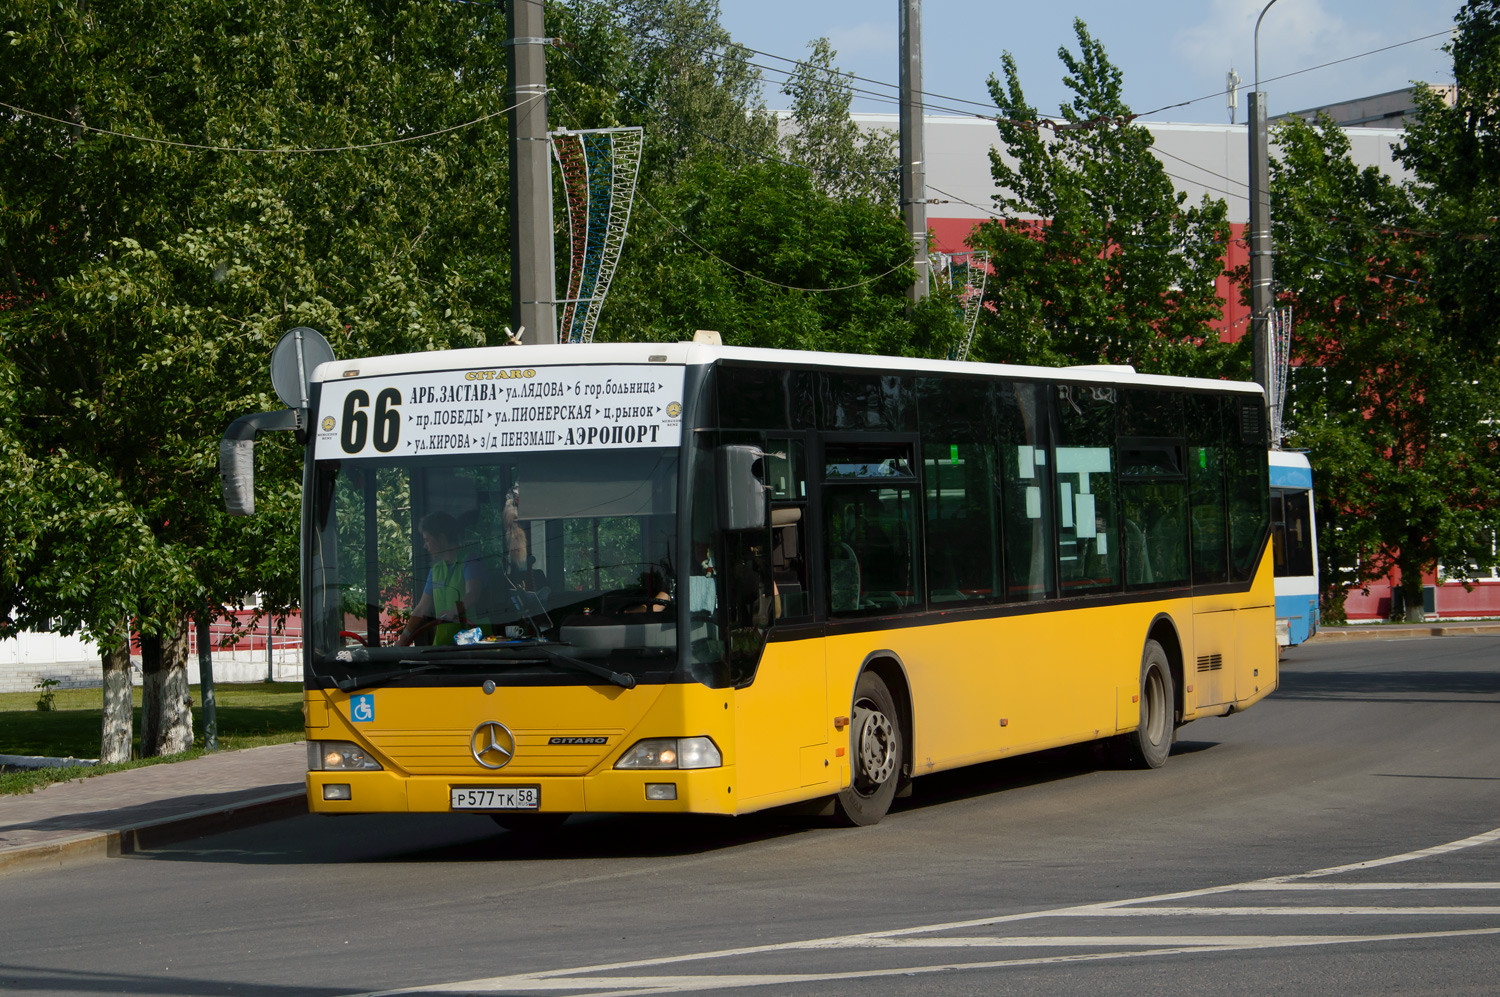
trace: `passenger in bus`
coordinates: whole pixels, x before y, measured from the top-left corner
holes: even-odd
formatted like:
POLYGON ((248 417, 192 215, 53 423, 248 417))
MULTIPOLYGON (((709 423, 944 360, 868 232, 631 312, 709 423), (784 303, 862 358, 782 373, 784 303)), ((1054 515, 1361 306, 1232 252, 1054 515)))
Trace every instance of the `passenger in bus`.
POLYGON ((645 599, 636 603, 626 605, 622 612, 627 613, 660 613, 668 609, 671 598, 667 585, 661 573, 654 570, 640 575, 640 591, 648 594, 645 599))
POLYGON ((397 645, 408 646, 424 631, 431 627, 433 645, 454 644, 456 633, 471 626, 466 607, 480 605, 483 576, 482 567, 477 557, 469 557, 460 546, 461 530, 456 520, 448 513, 437 511, 425 516, 420 525, 424 546, 433 561, 421 597, 397 641, 397 645))
POLYGON ((502 532, 505 550, 503 565, 504 576, 511 588, 540 593, 546 592, 550 587, 544 573, 535 568, 536 559, 530 555, 528 534, 520 523, 520 489, 517 481, 507 493, 502 513, 502 532))

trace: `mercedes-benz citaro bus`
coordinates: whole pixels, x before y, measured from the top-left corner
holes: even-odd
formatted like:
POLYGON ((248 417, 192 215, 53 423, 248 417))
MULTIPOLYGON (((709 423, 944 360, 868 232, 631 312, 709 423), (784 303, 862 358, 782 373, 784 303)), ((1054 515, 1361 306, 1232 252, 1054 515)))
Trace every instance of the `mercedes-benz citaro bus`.
POLYGON ((1278 643, 1285 647, 1302 643, 1317 633, 1320 617, 1317 546, 1312 471, 1305 453, 1273 450, 1268 456, 1271 503, 1273 569, 1278 643))
MULTIPOLYGON (((739 348, 686 342, 506 347, 329 361, 310 376, 302 534, 309 809, 321 813, 484 812, 506 827, 537 828, 582 812, 741 814, 794 804, 860 825, 878 821, 916 777, 974 763, 1096 739, 1141 768, 1165 763, 1179 724, 1245 709, 1277 687, 1265 406, 1257 385, 1137 374, 1126 367, 1059 369, 739 348)), ((288 413, 271 413, 258 425, 291 427, 288 413)))

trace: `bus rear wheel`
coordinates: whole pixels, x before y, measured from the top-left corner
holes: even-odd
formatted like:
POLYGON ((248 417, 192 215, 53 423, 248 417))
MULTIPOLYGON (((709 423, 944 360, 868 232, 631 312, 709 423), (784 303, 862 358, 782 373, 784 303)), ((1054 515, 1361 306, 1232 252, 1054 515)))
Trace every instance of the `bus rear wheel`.
POLYGON ((1153 769, 1162 767, 1169 756, 1175 733, 1175 695, 1167 657, 1161 645, 1156 640, 1147 640, 1143 651, 1140 678, 1139 709, 1139 725, 1134 731, 1121 735, 1119 742, 1126 762, 1132 767, 1153 769))
POLYGON ((836 796, 836 817, 848 826, 866 826, 878 823, 888 811, 902 775, 905 745, 894 700, 884 681, 878 675, 867 671, 861 675, 856 687, 852 716, 850 744, 852 777, 850 786, 836 796))

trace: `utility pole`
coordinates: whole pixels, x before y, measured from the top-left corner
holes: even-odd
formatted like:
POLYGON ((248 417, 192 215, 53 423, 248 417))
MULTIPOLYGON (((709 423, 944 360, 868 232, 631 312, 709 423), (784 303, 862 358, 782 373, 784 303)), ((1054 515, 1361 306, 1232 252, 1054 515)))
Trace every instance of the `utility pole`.
POLYGON ((1262 386, 1269 412, 1273 382, 1272 370, 1271 315, 1274 306, 1268 158, 1268 143, 1265 95, 1259 88, 1258 34, 1262 18, 1277 0, 1268 0, 1257 19, 1254 34, 1254 91, 1248 99, 1249 161, 1248 166, 1250 225, 1247 241, 1250 255, 1252 362, 1253 377, 1262 386))
POLYGON ((1250 228, 1248 242, 1250 258, 1252 361, 1253 376, 1266 393, 1269 406, 1271 384, 1271 314, 1274 303, 1272 282, 1273 260, 1270 227, 1270 205, 1265 94, 1257 91, 1249 95, 1249 152, 1250 228))
POLYGON ((921 0, 898 0, 900 29, 899 103, 900 189, 900 204, 914 251, 916 278, 908 292, 909 302, 914 305, 929 294, 929 262, 928 257, 922 86, 921 0))
POLYGON ((545 35, 543 0, 510 0, 508 6, 509 36, 505 43, 509 50, 509 105, 510 205, 512 328, 520 332, 523 344, 556 344, 555 289, 551 166, 548 125, 545 46, 551 42, 545 35))

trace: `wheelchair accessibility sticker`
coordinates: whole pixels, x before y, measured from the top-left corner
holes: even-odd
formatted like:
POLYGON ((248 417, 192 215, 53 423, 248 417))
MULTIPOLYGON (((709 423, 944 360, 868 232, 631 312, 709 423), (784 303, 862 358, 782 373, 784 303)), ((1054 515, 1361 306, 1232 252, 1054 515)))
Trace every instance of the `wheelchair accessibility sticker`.
POLYGON ((356 722, 371 722, 374 718, 374 699, 373 694, 363 694, 351 697, 350 704, 350 715, 352 720, 356 722))

